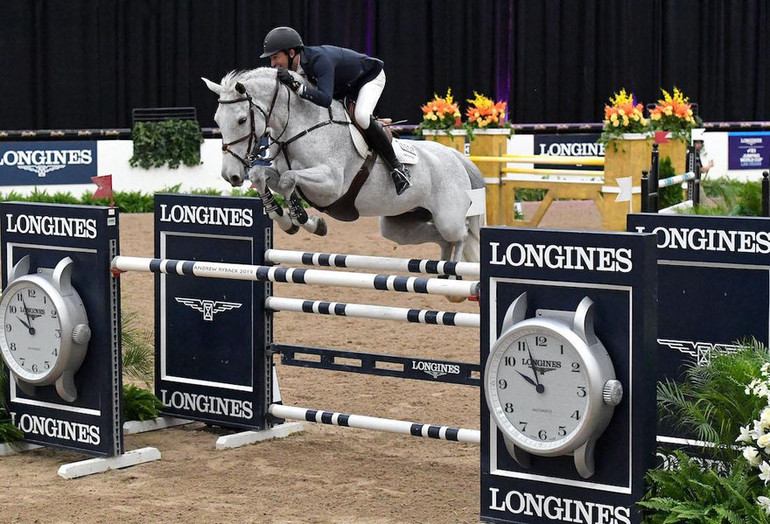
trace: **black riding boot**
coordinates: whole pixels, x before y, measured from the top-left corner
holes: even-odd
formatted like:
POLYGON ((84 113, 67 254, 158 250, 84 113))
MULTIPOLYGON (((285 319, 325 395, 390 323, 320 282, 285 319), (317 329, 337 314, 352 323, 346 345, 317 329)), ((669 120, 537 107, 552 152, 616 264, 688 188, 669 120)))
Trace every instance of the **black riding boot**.
POLYGON ((405 190, 411 186, 410 175, 408 170, 398 159, 383 127, 374 117, 370 117, 370 125, 364 132, 369 143, 375 150, 383 158, 390 168, 391 176, 395 185, 397 195, 401 195, 405 190))

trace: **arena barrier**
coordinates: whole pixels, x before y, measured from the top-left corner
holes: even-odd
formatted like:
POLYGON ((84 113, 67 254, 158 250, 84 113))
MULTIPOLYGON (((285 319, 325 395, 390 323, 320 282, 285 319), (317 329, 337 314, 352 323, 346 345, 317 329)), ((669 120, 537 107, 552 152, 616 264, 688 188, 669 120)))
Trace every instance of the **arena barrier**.
POLYGON ((651 163, 649 172, 643 170, 641 183, 642 201, 642 212, 663 213, 673 213, 692 208, 700 203, 700 173, 696 165, 695 150, 693 146, 688 147, 687 162, 688 172, 663 179, 659 179, 659 157, 658 144, 654 144, 651 156, 651 163), (683 183, 687 181, 686 196, 684 201, 664 209, 659 209, 659 189, 683 183))

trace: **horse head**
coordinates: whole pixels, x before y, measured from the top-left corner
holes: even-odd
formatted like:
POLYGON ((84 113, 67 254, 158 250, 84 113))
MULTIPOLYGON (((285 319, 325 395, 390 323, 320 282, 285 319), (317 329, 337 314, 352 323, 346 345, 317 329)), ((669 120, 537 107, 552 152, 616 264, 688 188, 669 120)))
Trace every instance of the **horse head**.
POLYGON ((219 105, 214 118, 221 132, 223 157, 221 176, 234 187, 240 187, 246 178, 248 170, 259 153, 262 140, 269 135, 268 123, 275 104, 275 95, 269 107, 265 105, 265 99, 270 99, 270 90, 277 95, 278 85, 275 70, 264 68, 246 72, 232 72, 226 75, 219 84, 202 77, 208 88, 219 96, 219 105))

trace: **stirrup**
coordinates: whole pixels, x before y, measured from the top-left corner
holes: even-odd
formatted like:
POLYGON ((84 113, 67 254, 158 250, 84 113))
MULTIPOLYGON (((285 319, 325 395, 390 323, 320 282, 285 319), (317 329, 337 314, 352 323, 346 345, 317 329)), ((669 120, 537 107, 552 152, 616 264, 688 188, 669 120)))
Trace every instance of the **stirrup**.
POLYGON ((409 171, 404 165, 400 167, 396 167, 391 169, 391 176, 393 180, 395 187, 397 195, 401 195, 407 189, 412 186, 409 171))

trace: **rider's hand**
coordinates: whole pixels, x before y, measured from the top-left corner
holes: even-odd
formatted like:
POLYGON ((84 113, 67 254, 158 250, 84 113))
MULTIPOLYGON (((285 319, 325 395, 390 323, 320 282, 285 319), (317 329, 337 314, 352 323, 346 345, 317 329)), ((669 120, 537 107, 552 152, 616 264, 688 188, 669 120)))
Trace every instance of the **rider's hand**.
POLYGON ((278 80, 282 83, 286 85, 290 88, 296 93, 303 85, 293 77, 287 70, 282 68, 278 68, 277 73, 278 80))

